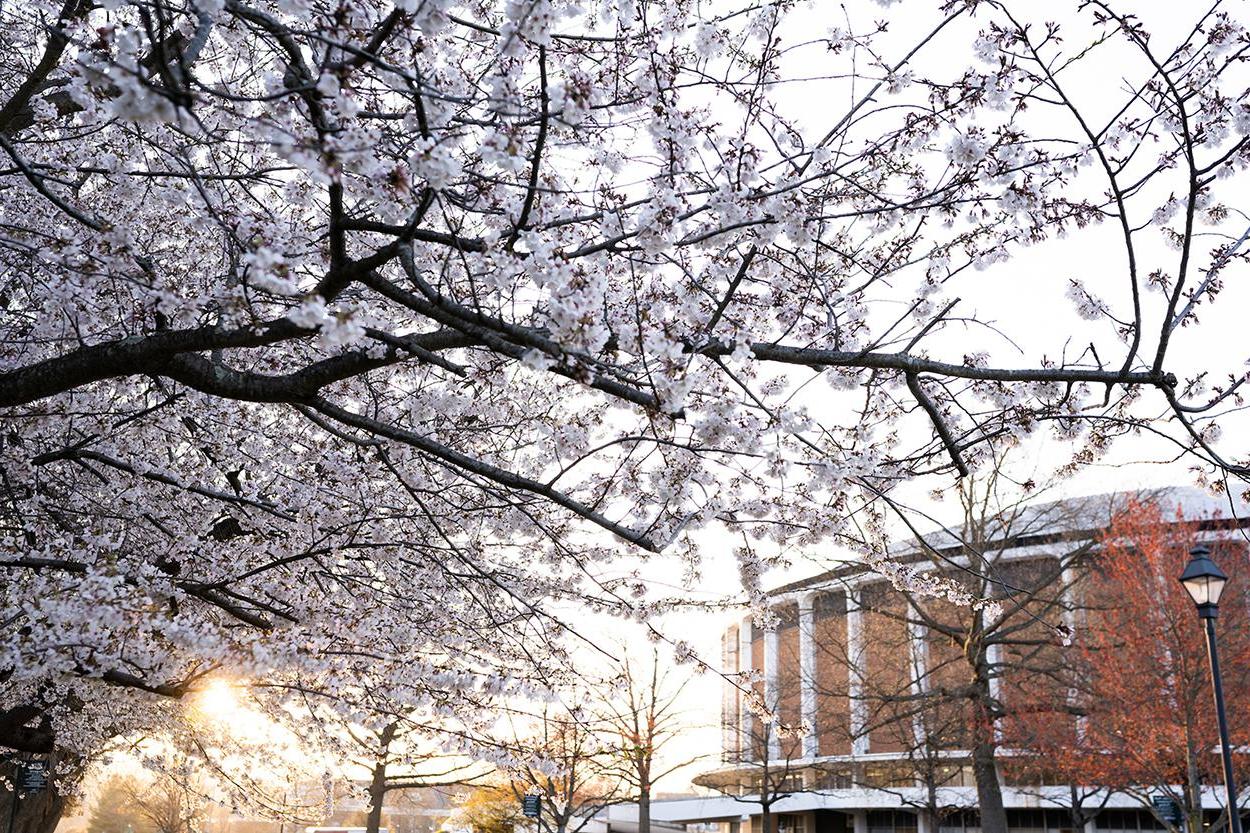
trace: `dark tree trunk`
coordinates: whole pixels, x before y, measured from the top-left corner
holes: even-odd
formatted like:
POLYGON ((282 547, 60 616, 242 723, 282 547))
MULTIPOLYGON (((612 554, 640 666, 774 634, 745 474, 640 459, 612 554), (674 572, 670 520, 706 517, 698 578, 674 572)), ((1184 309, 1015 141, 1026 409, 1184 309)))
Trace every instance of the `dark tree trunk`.
MULTIPOLYGON (((65 809, 66 798, 57 791, 54 783, 50 781, 46 788, 39 791, 14 793, 0 786, 0 833, 8 833, 10 817, 12 818, 12 833, 51 833, 57 826, 65 809)), ((12 761, 5 761, 0 766, 0 771, 7 782, 14 783, 16 768, 12 761)))
POLYGON ((366 833, 379 833, 386 792, 385 786, 386 772, 386 761, 380 761, 375 765, 369 790, 370 804, 366 822, 366 833))
POLYGON ((1187 748, 1186 774, 1188 782, 1183 789, 1186 806, 1184 810, 1187 827, 1190 832, 1207 830, 1204 822, 1201 791, 1202 787, 1201 775, 1198 766, 1197 756, 1193 743, 1188 743, 1187 748))
POLYGON ((369 789, 370 803, 369 810, 366 821, 366 833, 379 833, 384 805, 386 797, 387 762, 390 744, 394 739, 397 729, 397 724, 393 723, 385 726, 380 735, 380 751, 373 770, 369 789))
POLYGON ((981 833, 1008 833, 1007 822, 1001 786, 996 765, 996 746, 993 735, 993 725, 986 720, 987 715, 980 715, 976 723, 974 742, 972 750, 972 762, 980 811, 981 833))
POLYGON ((974 627, 975 638, 969 641, 966 652, 973 670, 973 687, 971 732, 972 748, 972 764, 980 812, 981 833, 1009 833, 997 763, 997 740, 995 736, 998 717, 998 704, 992 695, 991 677, 995 670, 990 667, 989 651, 984 639, 984 623, 979 612, 974 627))
POLYGON ((1082 833, 1086 820, 1086 813, 1083 806, 1083 801, 1076 785, 1072 784, 1068 786, 1070 803, 1069 807, 1070 823, 1072 829, 1078 833, 1082 833))
POLYGON ((638 833, 650 833, 651 815, 651 804, 650 785, 645 785, 639 790, 638 811, 638 833))

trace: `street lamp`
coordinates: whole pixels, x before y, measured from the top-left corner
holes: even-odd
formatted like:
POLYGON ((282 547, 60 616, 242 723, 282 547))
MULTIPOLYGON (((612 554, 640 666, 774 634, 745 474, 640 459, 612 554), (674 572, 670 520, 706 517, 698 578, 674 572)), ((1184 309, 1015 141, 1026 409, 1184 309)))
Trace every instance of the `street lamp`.
POLYGON ((1179 579, 1195 603, 1200 617, 1204 619, 1222 753, 1230 827, 1231 833, 1242 833, 1242 826, 1236 802, 1237 791, 1235 785, 1221 677, 1218 660, 1215 626, 1215 620, 1218 615, 1218 602, 1228 578, 1210 558, 1210 550, 1204 545, 1199 544, 1190 551, 1191 558, 1179 579))

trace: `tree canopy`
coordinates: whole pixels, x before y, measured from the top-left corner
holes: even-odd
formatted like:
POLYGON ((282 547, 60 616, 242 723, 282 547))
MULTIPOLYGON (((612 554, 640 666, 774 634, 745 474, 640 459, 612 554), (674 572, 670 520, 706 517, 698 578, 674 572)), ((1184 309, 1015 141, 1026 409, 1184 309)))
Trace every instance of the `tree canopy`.
POLYGON ((1036 4, 965 1, 837 12, 788 0, 711 7, 688 0, 32 0, 0 6, 0 540, 0 617, 0 746, 87 755, 118 734, 177 721, 180 699, 217 673, 258 680, 275 709, 328 711, 349 722, 486 720, 482 706, 559 682, 536 658, 567 650, 569 603, 644 618, 667 607, 632 570, 663 553, 698 571, 700 534, 712 528, 737 538, 743 586, 754 598, 769 554, 835 542, 880 560, 883 520, 901 483, 949 480, 986 463, 991 450, 1053 431, 1070 466, 1097 459, 1118 435, 1151 433, 1239 489, 1249 469, 1218 437, 1245 379, 1245 351, 1197 322, 1220 301, 1225 273, 1245 259, 1246 32, 1216 4, 1155 36, 1117 3, 1078 3, 1053 25, 1036 4), (995 308, 1025 289, 1046 300, 1047 327, 1003 333, 995 308), (1091 247, 1114 254, 1085 265, 1091 247))

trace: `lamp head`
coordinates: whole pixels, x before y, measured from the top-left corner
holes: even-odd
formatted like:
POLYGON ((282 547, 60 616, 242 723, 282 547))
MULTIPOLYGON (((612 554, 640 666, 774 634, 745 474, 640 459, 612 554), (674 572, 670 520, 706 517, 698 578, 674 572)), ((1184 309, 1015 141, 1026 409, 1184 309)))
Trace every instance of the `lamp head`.
POLYGON ((1218 614, 1218 603, 1228 577, 1210 558, 1210 549, 1200 543, 1190 551, 1190 559, 1179 579, 1193 600, 1202 618, 1215 618, 1218 614))

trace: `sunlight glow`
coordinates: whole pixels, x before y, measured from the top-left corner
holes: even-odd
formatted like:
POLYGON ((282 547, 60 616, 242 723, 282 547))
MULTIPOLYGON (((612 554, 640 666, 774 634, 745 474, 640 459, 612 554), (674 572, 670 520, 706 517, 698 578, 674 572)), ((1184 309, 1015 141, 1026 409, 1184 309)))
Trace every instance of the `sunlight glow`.
POLYGON ((202 719, 213 721, 223 721, 238 717, 242 707, 235 686, 226 679, 217 678, 210 681, 201 689, 194 694, 191 703, 195 715, 202 719))

